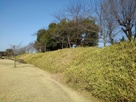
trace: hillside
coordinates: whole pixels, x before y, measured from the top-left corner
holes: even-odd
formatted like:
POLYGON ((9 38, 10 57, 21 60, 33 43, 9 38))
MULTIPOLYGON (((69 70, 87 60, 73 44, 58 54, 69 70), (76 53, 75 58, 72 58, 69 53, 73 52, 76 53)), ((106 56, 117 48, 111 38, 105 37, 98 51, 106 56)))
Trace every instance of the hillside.
POLYGON ((71 85, 73 88, 85 90, 89 92, 94 96, 107 102, 136 102, 136 41, 134 42, 127 42, 116 44, 112 46, 103 48, 90 47, 82 48, 75 48, 59 50, 51 52, 32 54, 26 54, 18 56, 19 59, 23 59, 25 62, 33 64, 38 67, 45 70, 53 73, 57 73, 62 74, 63 78, 67 84, 71 85))

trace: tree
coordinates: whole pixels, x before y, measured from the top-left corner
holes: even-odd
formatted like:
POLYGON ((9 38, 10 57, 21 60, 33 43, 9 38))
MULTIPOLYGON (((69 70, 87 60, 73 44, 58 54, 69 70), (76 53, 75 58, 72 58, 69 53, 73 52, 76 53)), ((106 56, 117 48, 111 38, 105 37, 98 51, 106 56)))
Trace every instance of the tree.
MULTIPOLYGON (((88 29, 86 26, 82 26, 81 22, 86 19, 90 20, 91 21, 95 21, 95 18, 91 16, 92 12, 90 11, 92 11, 88 5, 89 4, 84 3, 86 2, 77 1, 76 2, 72 2, 68 7, 67 5, 66 12, 68 18, 67 19, 68 21, 71 20, 75 21, 73 22, 75 26, 75 29, 79 30, 79 32, 82 30, 86 30, 84 29, 88 30, 88 29)), ((93 30, 94 29, 89 29, 89 30, 93 30)))
POLYGON ((39 52, 45 52, 46 50, 46 43, 44 42, 45 40, 44 41, 44 36, 46 32, 46 30, 44 29, 40 29, 39 31, 38 29, 37 36, 37 41, 35 41, 34 46, 35 49, 39 52))
MULTIPOLYGON (((74 44, 81 46, 85 46, 85 42, 86 43, 87 46, 89 43, 87 44, 86 42, 90 42, 88 41, 92 39, 90 39, 88 35, 92 33, 93 32, 94 34, 93 38, 91 34, 90 38, 91 36, 93 39, 95 35, 95 37, 97 40, 94 40, 98 42, 98 26, 96 28, 95 19, 95 18, 91 16, 92 13, 90 8, 89 5, 84 2, 78 1, 74 2, 71 2, 70 5, 68 5, 65 9, 65 13, 60 13, 63 15, 61 16, 59 12, 58 15, 60 16, 55 16, 56 18, 60 20, 61 19, 61 25, 64 26, 60 28, 66 29, 63 31, 65 31, 64 35, 65 35, 67 42, 70 48, 73 44, 76 45, 74 44), (82 38, 82 34, 84 34, 87 36, 83 36, 86 38, 82 38), (62 19, 61 18, 63 17, 66 17, 62 19)), ((64 37, 63 35, 62 40, 64 43, 64 37)), ((98 45, 96 44, 91 44, 94 45, 98 45)))
POLYGON ((112 15, 112 13, 110 9, 110 7, 107 2, 104 1, 106 0, 98 0, 98 2, 96 2, 96 4, 94 8, 95 13, 97 20, 98 25, 99 23, 99 36, 101 40, 102 38, 104 46, 106 46, 107 43, 113 44, 115 40, 116 35, 121 31, 117 29, 118 27, 118 25, 115 19, 112 15))
POLYGON ((74 45, 79 46, 96 46, 98 41, 98 27, 95 23, 95 21, 90 19, 91 18, 82 18, 84 19, 80 19, 78 22, 78 25, 75 20, 70 20, 62 19, 60 23, 58 23, 56 28, 55 35, 59 37, 59 40, 62 45, 62 49, 64 47, 70 47, 74 45), (86 36, 83 36, 84 35, 86 36))
POLYGON ((55 31, 55 35, 54 36, 58 39, 60 47, 62 48, 60 49, 66 48, 68 44, 67 41, 66 37, 67 39, 66 35, 67 37, 67 33, 65 32, 69 31, 66 29, 69 27, 66 26, 67 24, 66 18, 65 20, 64 18, 61 20, 60 21, 57 25, 55 31))
POLYGON ((40 46, 44 46, 46 43, 46 50, 49 51, 65 48, 72 47, 73 45, 82 46, 96 46, 98 41, 98 27, 95 23, 95 21, 90 19, 91 18, 84 18, 79 20, 77 25, 75 20, 67 20, 64 18, 58 23, 50 23, 48 28, 45 33, 40 34, 38 30, 37 39, 37 40, 34 45, 37 50, 41 50, 41 48, 39 49, 40 46), (81 35, 85 34, 85 36, 84 37, 81 35))
POLYGON ((56 23, 51 23, 48 28, 44 34, 37 34, 37 40, 35 43, 35 48, 39 50, 39 47, 37 46, 43 46, 43 44, 46 44, 46 50, 53 50, 65 48, 69 48, 73 46, 73 45, 80 46, 96 46, 98 41, 98 27, 95 22, 95 17, 94 19, 91 15, 90 17, 90 10, 89 6, 83 3, 83 2, 78 1, 72 3, 64 9, 64 12, 59 12, 57 15, 57 12, 54 16, 60 21, 56 23))
POLYGON ((55 33, 56 25, 58 24, 54 23, 50 23, 47 30, 43 29, 42 29, 37 32, 37 41, 35 41, 34 46, 35 47, 37 51, 41 52, 50 51, 58 49, 58 40, 55 34, 56 32, 55 33))
POLYGON ((13 50, 14 54, 14 68, 16 68, 16 55, 18 55, 20 51, 19 49, 21 45, 21 43, 18 45, 11 45, 11 49, 13 50))
POLYGON ((34 47, 34 43, 29 43, 28 45, 24 47, 25 51, 25 52, 29 53, 33 53, 37 51, 36 50, 34 47))
POLYGON ((98 27, 95 23, 95 21, 88 18, 84 19, 83 19, 80 24, 79 28, 81 28, 82 36, 82 41, 81 39, 82 43, 82 46, 96 46, 98 42, 98 32, 99 28, 98 27))
POLYGON ((121 28, 122 30, 125 34, 129 41, 132 41, 134 37, 135 39, 136 37, 134 36, 136 36, 134 32, 133 31, 135 21, 136 17, 136 0, 106 0, 106 1, 110 7, 111 13, 112 11, 112 16, 115 18, 118 23, 122 28, 121 28))
POLYGON ((34 47, 37 51, 38 52, 42 52, 43 50, 41 42, 36 41, 35 40, 34 47))
POLYGON ((99 1, 99 4, 97 1, 95 6, 94 9, 95 14, 96 12, 96 17, 99 27, 99 40, 102 39, 103 41, 104 46, 106 46, 106 44, 108 41, 107 42, 108 37, 106 33, 104 21, 103 12, 103 7, 102 2, 104 1, 99 1))
POLYGON ((13 49, 6 49, 5 53, 7 57, 10 57, 14 55, 14 53, 13 49))
POLYGON ((117 29, 118 27, 118 25, 115 19, 112 15, 112 12, 108 3, 106 2, 102 2, 102 6, 103 14, 102 12, 103 20, 105 22, 103 22, 105 26, 107 35, 108 37, 108 42, 112 44, 114 44, 114 39, 116 35, 121 31, 117 29))
POLYGON ((47 50, 51 50, 50 51, 59 49, 58 43, 59 45, 58 36, 56 36, 56 32, 57 24, 55 23, 50 23, 48 27, 47 31, 44 37, 46 42, 46 46, 47 50))
POLYGON ((76 24, 80 19, 92 17, 91 14, 92 13, 90 8, 88 4, 84 1, 85 2, 78 0, 80 1, 75 1, 74 3, 74 1, 69 4, 66 8, 66 14, 68 18, 66 19, 70 19, 76 21, 76 24))
POLYGON ((72 45, 71 40, 72 42, 72 38, 73 32, 72 34, 72 29, 74 29, 74 24, 72 20, 67 21, 66 18, 63 18, 57 25, 56 31, 55 31, 57 36, 58 36, 60 43, 62 46, 62 48, 67 47, 71 47, 72 45))

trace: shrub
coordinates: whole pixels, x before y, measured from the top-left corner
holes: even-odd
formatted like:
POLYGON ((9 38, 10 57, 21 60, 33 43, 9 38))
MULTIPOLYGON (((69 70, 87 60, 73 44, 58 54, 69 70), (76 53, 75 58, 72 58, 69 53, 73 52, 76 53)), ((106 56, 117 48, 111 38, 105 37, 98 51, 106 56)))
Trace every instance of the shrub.
POLYGON ((107 102, 136 102, 136 41, 132 42, 124 42, 107 47, 103 48, 97 48, 93 47, 83 48, 65 49, 56 51, 37 54, 28 54, 20 56, 18 57, 23 59, 27 62, 33 64, 38 67, 44 69, 53 73, 63 73, 65 78, 66 83, 71 84, 71 86, 77 89, 77 88, 85 90, 89 92, 96 97, 102 99, 107 102))

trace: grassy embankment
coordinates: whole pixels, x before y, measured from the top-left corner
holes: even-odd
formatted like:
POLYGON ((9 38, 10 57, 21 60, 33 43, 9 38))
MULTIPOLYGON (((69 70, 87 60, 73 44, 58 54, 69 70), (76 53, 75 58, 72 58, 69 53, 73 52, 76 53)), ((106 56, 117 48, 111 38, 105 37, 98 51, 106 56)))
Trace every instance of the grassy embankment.
POLYGON ((86 90, 96 97, 103 100, 107 102, 136 102, 136 41, 134 42, 126 42, 103 48, 102 49, 93 47, 86 48, 82 48, 66 49, 43 53, 33 54, 26 54, 19 56, 19 58, 24 60, 28 63, 34 64, 35 66, 53 73, 62 73, 64 76, 65 82, 71 85, 75 88, 86 90))

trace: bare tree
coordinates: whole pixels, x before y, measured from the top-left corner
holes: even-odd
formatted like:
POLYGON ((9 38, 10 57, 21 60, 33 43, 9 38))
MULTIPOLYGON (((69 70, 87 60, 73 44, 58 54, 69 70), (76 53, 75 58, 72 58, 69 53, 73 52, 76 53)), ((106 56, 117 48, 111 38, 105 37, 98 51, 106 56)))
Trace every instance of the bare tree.
POLYGON ((78 22, 78 20, 82 19, 83 18, 88 18, 90 16, 91 12, 91 11, 87 4, 80 1, 75 1, 77 2, 71 2, 71 4, 67 6, 66 10, 67 14, 67 17, 68 15, 69 19, 72 19, 78 22))
POLYGON ((108 34, 107 36, 104 22, 103 10, 103 6, 102 2, 104 1, 101 1, 97 0, 100 2, 96 2, 94 9, 95 14, 96 16, 97 22, 99 26, 99 38, 103 40, 103 43, 105 47, 108 41, 107 38, 108 40, 108 34))
POLYGON ((122 29, 129 41, 132 41, 134 37, 135 39, 136 37, 134 36, 136 36, 134 32, 133 34, 133 30, 136 17, 136 0, 106 0, 108 3, 110 7, 111 12, 112 10, 112 15, 116 20, 118 23, 122 28, 122 29))
POLYGON ((56 19, 60 21, 65 18, 65 19, 69 21, 70 20, 74 20, 78 22, 80 20, 84 18, 88 18, 92 16, 90 16, 92 13, 92 11, 89 4, 86 4, 88 3, 84 1, 84 2, 80 0, 76 1, 71 1, 70 4, 69 4, 64 8, 61 10, 57 10, 59 11, 53 14, 53 15, 56 19))
POLYGON ((57 22, 58 21, 60 22, 62 19, 67 18, 65 10, 60 10, 56 12, 53 14, 53 17, 55 17, 55 19, 56 19, 55 21, 57 22), (56 20, 58 20, 56 21, 56 20))
POLYGON ((96 3, 94 9, 95 15, 97 19, 97 23, 99 24, 99 36, 101 40, 102 38, 104 46, 106 46, 107 43, 109 43, 113 44, 115 39, 115 36, 121 31, 118 31, 118 25, 115 19, 113 18, 111 10, 110 11, 108 3, 104 0, 100 0, 96 1, 96 3))
POLYGON ((19 49, 21 45, 21 43, 18 45, 11 45, 11 49, 13 49, 14 55, 14 68, 16 68, 16 55, 20 54, 19 53, 19 49))
POLYGON ((94 23, 84 24, 80 22, 85 21, 83 20, 87 19, 91 20, 95 22, 96 19, 92 16, 92 8, 90 8, 90 5, 86 2, 81 1, 79 0, 80 1, 73 2, 75 1, 71 2, 71 4, 67 6, 66 10, 67 18, 68 16, 70 20, 71 18, 74 22, 74 24, 73 24, 75 29, 77 30, 77 35, 76 33, 77 40, 81 40, 78 42, 82 43, 81 38, 81 33, 85 31, 91 32, 95 32, 98 33, 96 29, 98 28, 95 26, 94 27, 94 23))
POLYGON ((22 48, 23 50, 24 48, 25 52, 30 53, 36 52, 36 49, 34 47, 34 43, 29 43, 28 45, 22 48))
POLYGON ((135 32, 134 39, 136 39, 136 18, 135 21, 135 32))
POLYGON ((102 2, 102 8, 101 8, 103 12, 102 13, 103 18, 103 22, 105 26, 106 32, 108 36, 108 42, 112 44, 113 44, 115 39, 114 39, 116 36, 120 31, 118 28, 117 30, 118 26, 118 25, 115 19, 112 15, 112 12, 108 3, 106 2, 102 2))
MULTIPOLYGON (((74 27, 77 31, 78 33, 82 33, 80 32, 86 29, 87 30, 96 31, 92 29, 88 29, 88 26, 83 26, 80 22, 86 18, 88 18, 92 20, 93 20, 95 19, 91 16, 89 15, 91 15, 91 11, 89 5, 85 3, 87 2, 81 2, 81 0, 77 1, 71 1, 69 5, 65 6, 67 7, 63 9, 65 10, 60 10, 60 11, 54 14, 54 16, 57 20, 62 21, 66 20, 65 21, 63 24, 68 27, 65 28, 65 29, 68 33, 65 40, 67 40, 67 44, 70 48, 72 44, 71 45, 71 40, 72 40, 71 36, 68 35, 70 35, 73 28, 74 25, 74 27), (71 22, 68 21, 73 21, 71 22), (70 23, 67 23, 68 22, 70 23)), ((62 42, 64 42, 64 38, 62 38, 62 42)), ((61 28, 63 28, 62 26, 61 28)))

